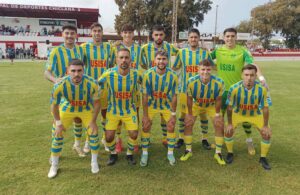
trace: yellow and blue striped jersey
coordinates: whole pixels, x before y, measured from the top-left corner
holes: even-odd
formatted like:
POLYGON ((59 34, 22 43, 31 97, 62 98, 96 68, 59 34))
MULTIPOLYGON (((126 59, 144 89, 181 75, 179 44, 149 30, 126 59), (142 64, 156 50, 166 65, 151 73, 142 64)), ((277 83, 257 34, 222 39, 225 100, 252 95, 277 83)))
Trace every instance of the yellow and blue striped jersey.
POLYGON ((100 97, 99 87, 94 79, 85 75, 83 75, 82 82, 78 85, 74 85, 71 80, 71 77, 69 76, 64 77, 62 81, 54 85, 52 92, 51 103, 52 104, 60 105, 60 109, 64 112, 79 112, 88 111, 93 109, 93 100, 99 99, 100 97))
POLYGON ((206 84, 202 83, 200 75, 197 75, 192 77, 188 80, 187 89, 187 95, 192 97, 193 99, 193 103, 198 106, 204 108, 212 106, 214 106, 217 98, 218 97, 222 96, 225 88, 224 81, 221 79, 215 76, 211 75, 210 81, 206 84))
POLYGON ((259 82, 255 82, 253 88, 249 90, 245 87, 244 86, 243 81, 240 81, 230 87, 226 103, 227 105, 232 106, 234 112, 244 116, 252 116, 261 115, 262 113, 262 109, 265 107, 269 107, 269 105, 267 99, 267 89, 260 84, 259 82))
POLYGON ((83 50, 84 57, 83 57, 85 65, 85 74, 89 76, 90 76, 96 80, 98 80, 101 75, 109 68, 109 63, 112 51, 111 52, 112 48, 110 44, 106 42, 100 44, 99 46, 95 45, 91 42, 87 43, 84 43, 80 46, 84 49, 83 50))
POLYGON ((187 87, 187 83, 189 79, 190 78, 198 74, 198 69, 200 62, 206 59, 210 60, 211 63, 214 64, 211 58, 209 51, 199 48, 195 51, 193 51, 189 48, 183 48, 182 50, 181 48, 177 54, 175 61, 172 68, 177 69, 181 68, 181 75, 180 92, 182 93, 186 93, 187 87))
POLYGON ((142 89, 142 93, 148 95, 148 106, 153 108, 154 109, 158 109, 162 110, 166 109, 170 110, 171 108, 172 97, 177 94, 178 94, 178 78, 175 72, 169 68, 166 68, 166 72, 162 75, 159 75, 156 71, 157 67, 153 67, 145 72, 143 76, 142 89))
POLYGON ((122 116, 130 114, 132 114, 136 111, 136 107, 133 100, 134 100, 135 91, 137 90, 137 86, 141 79, 139 75, 137 70, 131 68, 129 72, 126 76, 122 76, 118 71, 118 67, 115 67, 108 70, 99 78, 98 82, 100 86, 106 85, 107 83, 108 89, 108 112, 112 112, 113 114, 122 116))
POLYGON ((139 64, 140 66, 141 56, 141 47, 137 44, 133 43, 131 47, 126 47, 122 42, 121 44, 115 47, 113 47, 112 53, 111 60, 110 64, 113 66, 116 66, 116 58, 118 50, 125 48, 129 49, 131 58, 131 68, 138 70, 140 69, 139 64))
POLYGON ((53 48, 49 56, 48 57, 48 61, 46 65, 46 69, 50 71, 53 75, 53 76, 57 78, 66 76, 68 64, 71 59, 78 59, 83 60, 83 50, 80 46, 76 45, 74 45, 73 49, 69 49, 64 46, 64 44, 60 45, 60 46, 53 48))
POLYGON ((156 48, 153 42, 151 42, 142 46, 142 53, 141 51, 142 59, 142 63, 148 67, 148 69, 153 67, 157 65, 154 63, 155 57, 156 52, 159 51, 163 50, 167 52, 169 61, 168 67, 171 67, 171 56, 175 56, 177 54, 178 50, 175 46, 164 41, 161 48, 156 48))

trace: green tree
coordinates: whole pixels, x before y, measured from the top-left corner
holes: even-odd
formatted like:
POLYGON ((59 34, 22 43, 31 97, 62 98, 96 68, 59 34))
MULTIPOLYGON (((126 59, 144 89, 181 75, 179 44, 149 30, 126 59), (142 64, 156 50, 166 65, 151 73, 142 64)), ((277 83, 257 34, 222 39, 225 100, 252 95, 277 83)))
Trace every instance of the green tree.
POLYGON ((243 20, 243 22, 242 20, 238 26, 236 26, 236 30, 241 33, 252 33, 252 29, 253 21, 251 20, 243 20))
POLYGON ((300 1, 298 0, 275 0, 277 1, 273 2, 271 7, 272 13, 272 24, 273 28, 276 32, 280 32, 283 37, 285 37, 286 43, 286 44, 289 48, 300 47, 300 14, 300 1))
POLYGON ((116 16, 115 21, 115 28, 119 34, 120 34, 122 26, 125 24, 129 24, 133 26, 138 33, 138 37, 140 38, 140 32, 145 29, 146 24, 147 10, 144 0, 115 0, 116 4, 119 6, 120 14, 116 16))
MULTIPOLYGON (((119 29, 121 24, 126 23, 132 23, 136 29, 138 28, 141 30, 148 30, 150 31, 153 25, 158 24, 164 26, 166 30, 167 38, 171 38, 172 21, 173 7, 173 0, 115 0, 115 1, 119 7, 120 13, 115 20, 115 28, 119 29)), ((212 0, 178 0, 178 8, 177 15, 178 21, 177 23, 178 31, 188 30, 190 27, 197 26, 204 21, 204 16, 211 8, 212 0)))
POLYGON ((263 5, 255 7, 251 12, 254 28, 254 35, 258 36, 264 48, 268 48, 270 43, 270 40, 272 37, 273 28, 272 23, 272 11, 271 6, 272 8, 272 3, 268 3, 263 5))

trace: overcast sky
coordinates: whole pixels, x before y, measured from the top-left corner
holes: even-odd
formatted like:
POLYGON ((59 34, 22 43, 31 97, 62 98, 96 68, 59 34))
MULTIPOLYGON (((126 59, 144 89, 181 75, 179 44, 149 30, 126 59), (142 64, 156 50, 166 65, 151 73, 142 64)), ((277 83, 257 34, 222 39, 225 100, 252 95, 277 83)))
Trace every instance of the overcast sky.
MULTIPOLYGON (((212 8, 207 15, 204 16, 204 22, 198 27, 201 33, 213 33, 214 31, 216 10, 216 5, 218 5, 218 13, 217 28, 217 32, 222 32, 225 28, 234 26, 238 25, 241 20, 245 20, 250 19, 250 13, 251 9, 259 5, 265 4, 271 0, 212 0, 213 2, 212 8)), ((33 5, 43 5, 60 6, 77 7, 96 8, 99 6, 101 16, 100 21, 104 28, 108 30, 113 30, 114 26, 114 19, 118 12, 118 8, 114 1, 115 0, 51 0, 53 1, 45 0, 0 0, 0 3, 24 4, 33 5)))

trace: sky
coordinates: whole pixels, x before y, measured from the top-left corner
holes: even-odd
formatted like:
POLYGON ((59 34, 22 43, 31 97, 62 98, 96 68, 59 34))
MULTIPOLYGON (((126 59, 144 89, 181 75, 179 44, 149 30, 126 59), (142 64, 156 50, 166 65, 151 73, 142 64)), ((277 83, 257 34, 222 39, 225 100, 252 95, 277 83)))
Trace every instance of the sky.
MULTIPOLYGON (((217 4, 218 6, 217 33, 221 33, 226 28, 238 25, 240 21, 250 19, 250 15, 251 9, 259 5, 262 5, 269 2, 271 0, 212 0, 213 4, 212 3, 212 8, 204 17, 204 22, 197 27, 201 33, 214 33, 215 26, 216 6, 217 4)), ((114 2, 114 0, 100 0, 100 11, 101 17, 100 21, 102 25, 106 28, 113 29, 114 27, 114 16, 119 13, 118 7, 114 2)))
MULTIPOLYGON (((251 9, 259 5, 262 5, 269 2, 271 0, 213 0, 212 9, 204 17, 204 22, 197 27, 201 33, 214 33, 215 26, 216 6, 218 4, 217 33, 220 33, 226 28, 238 25, 240 21, 250 19, 250 15, 251 9)), ((78 7, 95 8, 99 6, 100 13, 102 17, 100 19, 100 23, 104 26, 105 31, 110 32, 114 30, 114 21, 115 17, 119 12, 118 7, 113 0, 51 0, 53 1, 45 0, 0 0, 0 3, 24 4, 33 5, 42 5, 59 6, 78 7)))

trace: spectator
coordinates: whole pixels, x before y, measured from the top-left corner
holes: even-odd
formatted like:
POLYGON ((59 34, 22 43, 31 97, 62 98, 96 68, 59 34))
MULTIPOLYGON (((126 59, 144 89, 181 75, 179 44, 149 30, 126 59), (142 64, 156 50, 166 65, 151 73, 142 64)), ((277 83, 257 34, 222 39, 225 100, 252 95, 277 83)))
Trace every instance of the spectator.
POLYGON ((4 58, 3 53, 3 51, 1 47, 0 49, 0 60, 4 58))

